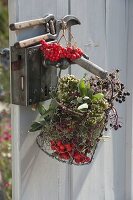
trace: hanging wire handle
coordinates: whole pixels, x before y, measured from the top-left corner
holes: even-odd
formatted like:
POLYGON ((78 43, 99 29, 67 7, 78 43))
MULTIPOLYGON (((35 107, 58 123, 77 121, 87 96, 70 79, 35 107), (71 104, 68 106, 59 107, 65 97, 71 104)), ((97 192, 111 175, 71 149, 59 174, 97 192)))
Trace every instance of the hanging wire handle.
POLYGON ((65 34, 66 34, 66 30, 68 30, 67 27, 66 21, 65 23, 62 19, 62 34, 58 41, 59 44, 63 37, 65 39, 66 43, 67 45, 68 43, 68 41, 65 34))
POLYGON ((73 47, 77 47, 77 43, 71 31, 70 30, 69 28, 68 30, 67 23, 66 22, 62 20, 62 34, 58 41, 59 44, 60 42, 63 38, 64 38, 66 42, 66 46, 72 46, 72 42, 71 42, 73 38, 73 43, 74 43, 73 47), (69 35, 70 33, 70 41, 68 40, 66 36, 66 32, 68 32, 69 35))

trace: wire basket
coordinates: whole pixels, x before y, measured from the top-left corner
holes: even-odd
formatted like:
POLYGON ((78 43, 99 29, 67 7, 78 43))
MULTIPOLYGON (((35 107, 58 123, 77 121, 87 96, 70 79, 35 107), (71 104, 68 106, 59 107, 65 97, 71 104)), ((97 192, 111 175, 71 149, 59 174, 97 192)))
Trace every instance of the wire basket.
POLYGON ((126 97, 130 95, 130 93, 124 90, 124 84, 120 82, 118 75, 118 69, 108 75, 107 79, 103 80, 98 77, 90 77, 89 79, 85 77, 81 79, 79 79, 72 75, 69 75, 59 78, 57 87, 51 95, 51 101, 49 106, 47 110, 42 105, 38 106, 39 113, 42 115, 40 121, 32 123, 30 131, 32 132, 35 131, 40 130, 40 132, 36 139, 37 144, 41 150, 51 157, 65 163, 77 165, 85 165, 90 163, 93 159, 95 151, 100 140, 103 136, 103 130, 107 131, 109 127, 112 129, 117 130, 122 127, 121 121, 119 119, 118 115, 117 110, 114 105, 114 101, 121 103, 125 101, 126 97))
POLYGON ((93 118, 92 116, 92 120, 89 115, 85 114, 79 113, 71 109, 67 109, 66 107, 59 105, 58 106, 54 112, 53 116, 49 125, 49 127, 44 127, 41 131, 36 140, 39 147, 42 150, 47 154, 52 157, 62 162, 65 162, 71 164, 80 165, 84 165, 90 163, 92 160, 98 143, 102 134, 106 121, 106 115, 103 115, 101 119, 101 116, 98 121, 94 124, 92 126, 93 118))

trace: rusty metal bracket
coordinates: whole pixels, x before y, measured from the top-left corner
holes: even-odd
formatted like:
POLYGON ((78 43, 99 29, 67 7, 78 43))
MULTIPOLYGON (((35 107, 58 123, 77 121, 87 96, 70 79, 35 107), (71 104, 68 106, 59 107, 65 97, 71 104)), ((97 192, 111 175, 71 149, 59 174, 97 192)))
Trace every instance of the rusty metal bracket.
POLYGON ((55 67, 45 68, 43 65, 43 59, 41 54, 39 48, 40 45, 30 47, 26 48, 19 48, 19 49, 13 46, 11 48, 11 103, 14 104, 26 106, 40 102, 46 100, 50 98, 49 95, 50 88, 55 86, 57 82, 57 70, 55 67))

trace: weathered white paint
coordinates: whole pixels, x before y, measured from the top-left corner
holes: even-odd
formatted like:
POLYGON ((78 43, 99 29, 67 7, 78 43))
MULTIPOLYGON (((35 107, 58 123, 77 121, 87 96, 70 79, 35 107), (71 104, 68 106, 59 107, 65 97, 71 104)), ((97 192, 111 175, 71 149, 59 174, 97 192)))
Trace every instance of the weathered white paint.
POLYGON ((125 175, 126 179, 125 183, 126 199, 127 200, 133 199, 133 76, 132 78, 133 72, 133 66, 132 68, 133 62, 133 58, 132 54, 133 50, 133 1, 131 0, 129 0, 128 3, 128 14, 127 12, 128 18, 128 33, 127 37, 128 41, 127 48, 127 87, 130 89, 131 93, 131 97, 132 98, 128 99, 126 112, 127 116, 126 123, 126 173, 125 175))
MULTIPOLYGON (((106 142, 100 144, 95 155, 94 161, 91 165, 82 167, 70 166, 65 165, 53 160, 39 150, 35 142, 36 134, 27 134, 30 124, 36 117, 36 113, 32 111, 30 107, 28 108, 17 106, 12 106, 13 141, 13 200, 85 200, 89 199, 100 200, 133 200, 133 179, 132 172, 133 168, 132 157, 133 152, 132 129, 132 108, 128 105, 132 105, 132 97, 129 98, 127 106, 123 106, 119 109, 121 117, 126 115, 126 120, 122 119, 124 124, 122 129, 117 133, 110 131, 111 139, 106 142)), ((121 70, 121 77, 124 82, 128 84, 130 91, 132 91, 132 65, 133 37, 133 25, 132 21, 133 17, 133 4, 132 0, 92 0, 86 0, 82 1, 78 0, 28 0, 13 0, 9 2, 9 11, 10 23, 30 19, 41 17, 49 13, 53 13, 59 18, 70 12, 81 20, 82 25, 72 28, 75 37, 78 43, 90 57, 92 61, 110 71, 117 67, 121 70)), ((10 43, 11 45, 18 40, 37 35, 39 33, 43 33, 43 28, 39 29, 27 30, 14 33, 10 33, 10 43)), ((74 65, 71 69, 72 73, 80 77, 86 72, 78 66, 74 65)))
MULTIPOLYGON (((39 150, 35 142, 36 134, 28 134, 27 132, 32 121, 36 118, 36 114, 29 108, 18 106, 12 106, 12 110, 13 138, 13 200, 40 199, 61 199, 62 196, 65 200, 65 193, 69 192, 68 186, 66 179, 68 170, 66 165, 61 165, 54 160, 52 160, 39 150)), ((67 14, 68 10, 68 5, 67 1, 54 0, 48 1, 43 1, 41 0, 37 1, 33 0, 27 3, 27 1, 18 1, 14 0, 9 2, 9 7, 10 23, 34 18, 38 17, 43 16, 49 13, 53 13, 59 18, 67 14)), ((42 30, 34 29, 32 31, 28 29, 24 31, 19 31, 15 36, 14 32, 10 33, 10 43, 11 45, 18 40, 28 37, 37 35, 38 33, 42 33, 42 30)))
MULTIPOLYGON (((95 62, 102 66, 105 66, 105 69, 112 70, 117 67, 121 70, 121 78, 126 84, 126 77, 127 69, 126 71, 127 61, 127 31, 128 21, 127 17, 128 9, 128 1, 120 0, 122 1, 114 1, 110 0, 102 1, 79 1, 71 1, 72 7, 72 13, 76 15, 82 19, 83 27, 87 27, 84 29, 80 28, 79 32, 75 31, 76 38, 77 38, 79 43, 86 52, 86 53, 90 55, 90 59, 95 62), (76 4, 81 8, 77 10, 76 4)), ((112 139, 107 142, 103 145, 99 147, 100 153, 99 151, 95 157, 95 160, 92 166, 84 167, 81 168, 73 167, 73 184, 72 199, 74 200, 87 198, 100 199, 106 199, 111 200, 116 199, 120 199, 124 200, 127 199, 125 187, 126 165, 126 156, 125 158, 126 147, 125 143, 126 139, 125 124, 123 128, 117 134, 112 132, 112 139), (81 181, 80 185, 77 184, 79 179, 81 181)), ((72 71, 79 76, 85 71, 81 71, 78 66, 77 67, 73 67, 72 71)), ((125 106, 123 106, 120 111, 120 116, 125 116, 125 106)), ((131 191, 130 191, 128 199, 132 199, 131 196, 131 191)), ((128 173, 129 177, 131 174, 131 167, 128 173)), ((130 183, 128 183, 128 187, 130 186, 130 183)), ((131 179, 127 179, 127 183, 128 181, 131 179)), ((127 165, 129 167, 128 162, 127 165)), ((131 148, 131 142, 130 145, 131 148)))

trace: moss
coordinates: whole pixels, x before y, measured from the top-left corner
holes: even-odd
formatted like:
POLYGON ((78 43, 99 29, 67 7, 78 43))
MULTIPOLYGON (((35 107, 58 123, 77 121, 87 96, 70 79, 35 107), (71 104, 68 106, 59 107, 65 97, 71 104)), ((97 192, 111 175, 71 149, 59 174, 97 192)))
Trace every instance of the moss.
POLYGON ((8 45, 9 34, 8 21, 8 12, 7 3, 6 5, 5 1, 0 0, 0 48, 7 47, 8 45))

